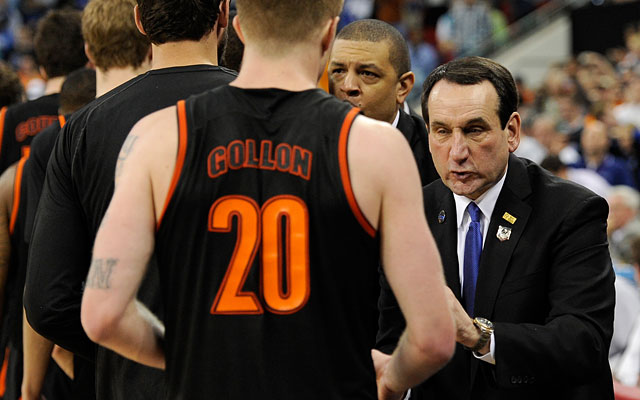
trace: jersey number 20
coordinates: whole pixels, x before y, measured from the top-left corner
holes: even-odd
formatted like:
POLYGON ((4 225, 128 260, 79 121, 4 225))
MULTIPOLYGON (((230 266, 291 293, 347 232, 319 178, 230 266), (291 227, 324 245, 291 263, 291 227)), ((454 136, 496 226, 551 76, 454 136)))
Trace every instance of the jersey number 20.
POLYGON ((305 203, 298 196, 282 195, 271 198, 260 208, 253 199, 243 196, 225 196, 217 200, 212 206, 209 213, 209 232, 231 232, 234 216, 237 220, 237 240, 229 266, 211 308, 211 314, 262 314, 264 310, 258 297, 255 293, 242 290, 259 247, 261 244, 261 294, 267 310, 279 314, 288 314, 296 312, 306 304, 310 292, 308 231, 309 225, 308 211, 305 203), (286 265, 282 269, 283 257, 283 235, 285 239, 286 265), (286 275, 287 288, 283 290, 283 270, 286 275), (285 225, 286 235, 281 231, 285 225))

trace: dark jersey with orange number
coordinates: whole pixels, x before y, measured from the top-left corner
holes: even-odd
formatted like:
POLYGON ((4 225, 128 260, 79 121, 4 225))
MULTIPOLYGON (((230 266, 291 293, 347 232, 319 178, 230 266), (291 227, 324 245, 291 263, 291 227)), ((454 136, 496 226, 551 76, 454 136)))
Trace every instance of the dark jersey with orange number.
POLYGON ((51 94, 28 102, 11 106, 0 110, 0 173, 17 161, 21 158, 24 147, 28 146, 35 135, 36 135, 42 130, 58 120, 58 103, 59 94, 51 94))
POLYGON ((175 173, 157 235, 156 252, 164 292, 166 337, 165 342, 168 380, 168 399, 376 399, 376 382, 370 351, 374 343, 379 249, 377 234, 361 213, 351 191, 346 152, 351 123, 358 111, 317 89, 297 93, 274 89, 244 90, 229 86, 178 103, 180 140, 175 173))

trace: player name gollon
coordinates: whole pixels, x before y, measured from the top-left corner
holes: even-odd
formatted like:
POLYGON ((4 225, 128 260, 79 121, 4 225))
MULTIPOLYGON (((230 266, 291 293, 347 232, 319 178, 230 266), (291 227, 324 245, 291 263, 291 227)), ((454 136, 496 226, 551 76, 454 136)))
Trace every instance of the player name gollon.
POLYGON ((309 181, 313 155, 311 151, 296 145, 291 145, 287 143, 280 143, 274 146, 272 140, 263 140, 257 144, 255 140, 247 139, 243 141, 235 140, 224 146, 218 146, 209 153, 208 160, 208 173, 211 178, 215 178, 232 170, 244 168, 255 168, 265 170, 276 170, 298 176, 309 181))

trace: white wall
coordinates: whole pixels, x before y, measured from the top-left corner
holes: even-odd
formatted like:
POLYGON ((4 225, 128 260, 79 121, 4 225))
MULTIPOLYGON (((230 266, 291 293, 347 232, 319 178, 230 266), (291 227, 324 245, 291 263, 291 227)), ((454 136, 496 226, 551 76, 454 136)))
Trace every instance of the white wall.
POLYGON ((571 53, 571 22, 568 16, 560 16, 550 23, 524 39, 515 45, 507 48, 503 51, 499 50, 489 57, 508 68, 514 76, 521 76, 529 87, 537 89, 542 82, 550 66, 557 62, 567 60, 571 53))

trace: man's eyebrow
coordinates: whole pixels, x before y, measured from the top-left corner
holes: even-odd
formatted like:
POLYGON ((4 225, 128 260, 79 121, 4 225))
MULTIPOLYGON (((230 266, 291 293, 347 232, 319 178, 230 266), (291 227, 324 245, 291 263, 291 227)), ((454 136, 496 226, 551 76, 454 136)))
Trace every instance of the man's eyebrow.
POLYGON ((375 70, 379 72, 383 72, 382 71, 376 64, 370 63, 368 64, 359 64, 356 66, 360 69, 371 69, 375 70))
POLYGON ((449 125, 443 122, 437 121, 432 121, 430 124, 430 126, 434 128, 441 127, 448 128, 449 126, 449 125))
POLYGON ((345 65, 343 62, 337 61, 331 61, 329 65, 331 66, 335 66, 342 67, 345 65))
POLYGON ((464 124, 465 126, 477 124, 485 125, 489 125, 489 123, 482 117, 479 117, 471 119, 464 124))

